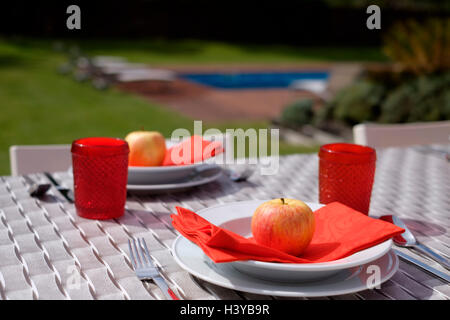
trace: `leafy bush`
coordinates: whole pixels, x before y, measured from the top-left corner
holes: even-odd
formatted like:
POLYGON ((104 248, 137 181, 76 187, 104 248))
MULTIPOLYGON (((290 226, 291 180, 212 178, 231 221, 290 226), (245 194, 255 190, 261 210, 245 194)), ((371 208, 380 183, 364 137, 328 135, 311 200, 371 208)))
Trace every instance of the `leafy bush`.
POLYGON ((367 121, 391 123, 446 120, 450 119, 450 18, 431 18, 421 23, 411 20, 398 23, 385 35, 383 51, 396 63, 392 66, 379 67, 367 70, 366 77, 340 91, 333 100, 320 109, 315 118, 315 125, 327 124, 331 121, 338 121, 350 125, 367 121))
POLYGON ((380 113, 380 109, 379 107, 386 93, 386 88, 382 85, 370 81, 365 80, 356 83, 339 92, 335 99, 329 104, 328 108, 332 109, 332 115, 333 119, 343 122, 351 124, 367 121, 373 121, 377 119, 380 113))
POLYGON ((395 86, 389 83, 379 83, 368 80, 363 80, 340 91, 333 100, 324 106, 316 116, 316 124, 328 120, 336 120, 351 125, 367 121, 389 123, 393 123, 446 120, 450 119, 450 73, 445 74, 424 76, 411 79, 395 86))
POLYGON ((314 114, 313 111, 313 101, 309 99, 305 99, 294 102, 293 104, 287 106, 283 111, 280 118, 280 121, 283 125, 291 127, 301 127, 302 125, 309 124, 312 122, 314 114))
POLYGON ((394 25, 384 38, 384 45, 383 50, 391 60, 398 63, 403 71, 418 75, 425 74, 430 74, 440 71, 450 70, 450 18, 428 18, 425 22, 421 23, 414 20, 409 20, 404 22, 400 22, 394 25))
POLYGON ((431 121, 450 119, 450 73, 439 76, 423 76, 405 83, 392 90, 381 106, 382 114, 380 118, 381 122, 391 123, 404 122, 431 121))
MULTIPOLYGON (((334 98, 316 111, 312 122, 319 127, 329 127, 336 124, 352 125, 366 121, 392 123, 450 120, 450 18, 431 18, 421 23, 411 20, 395 24, 385 37, 383 50, 396 64, 381 67, 377 66, 368 67, 365 77, 338 92, 334 98)), ((302 106, 299 101, 299 106, 293 105, 287 108, 282 116, 285 123, 294 123, 298 125, 310 123, 312 107, 302 106)))

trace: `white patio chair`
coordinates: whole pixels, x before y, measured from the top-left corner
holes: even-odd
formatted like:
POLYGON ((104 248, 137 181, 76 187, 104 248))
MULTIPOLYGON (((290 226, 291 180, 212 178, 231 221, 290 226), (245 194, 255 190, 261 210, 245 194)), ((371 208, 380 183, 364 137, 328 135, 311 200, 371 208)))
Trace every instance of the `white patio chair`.
POLYGON ((357 144, 365 145, 377 148, 379 147, 403 146, 445 143, 449 143, 450 133, 450 121, 439 121, 437 122, 409 123, 403 124, 359 124, 353 127, 354 142, 357 144))
POLYGON ((46 171, 51 172, 68 170, 67 169, 71 166, 72 160, 71 161, 70 145, 25 145, 19 146, 15 145, 10 147, 10 162, 11 174, 14 176, 32 173, 42 172, 46 171))

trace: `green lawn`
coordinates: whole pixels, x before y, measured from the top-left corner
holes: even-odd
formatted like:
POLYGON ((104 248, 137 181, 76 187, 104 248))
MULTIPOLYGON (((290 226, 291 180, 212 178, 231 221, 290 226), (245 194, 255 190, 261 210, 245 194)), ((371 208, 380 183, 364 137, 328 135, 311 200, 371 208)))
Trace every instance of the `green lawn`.
MULTIPOLYGON (((98 91, 88 83, 77 83, 72 77, 57 74, 57 67, 66 59, 65 55, 52 49, 54 41, 44 40, 5 40, 0 38, 0 104, 1 108, 0 123, 0 175, 9 175, 9 146, 16 144, 40 144, 69 143, 76 138, 84 136, 110 136, 123 137, 130 131, 142 128, 149 130, 158 130, 168 137, 174 129, 182 127, 191 130, 193 123, 191 119, 157 105, 148 102, 139 97, 116 90, 98 91)), ((321 50, 317 48, 297 49, 282 46, 266 47, 243 46, 201 41, 181 41, 174 43, 163 41, 91 41, 77 43, 83 50, 92 54, 122 55, 133 61, 146 62, 155 64, 192 63, 264 62, 277 63, 288 62, 366 59, 378 60, 382 58, 376 49, 364 49, 360 51, 349 49, 339 49, 321 50)), ((205 127, 212 127, 218 125, 221 129, 237 127, 248 128, 252 127, 261 128, 267 127, 268 123, 209 123, 205 127)), ((280 143, 280 153, 309 152, 317 148, 296 147, 280 143)))
POLYGON ((19 144, 38 144, 69 143, 76 138, 84 136, 111 136, 124 137, 127 132, 141 128, 157 130, 168 136, 175 128, 192 126, 192 120, 147 102, 137 97, 114 90, 103 92, 94 89, 87 83, 78 83, 68 76, 58 75, 56 71, 58 64, 63 61, 62 57, 48 49, 26 49, 2 43, 0 49, 7 54, 0 54, 0 104, 2 109, 0 117, 0 174, 4 175, 9 173, 9 157, 8 150, 10 145, 19 144))

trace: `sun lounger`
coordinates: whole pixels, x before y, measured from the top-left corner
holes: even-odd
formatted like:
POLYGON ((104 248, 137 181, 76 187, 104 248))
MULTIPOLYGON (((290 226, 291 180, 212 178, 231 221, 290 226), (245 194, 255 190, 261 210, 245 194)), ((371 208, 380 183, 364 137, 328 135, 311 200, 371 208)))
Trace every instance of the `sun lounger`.
POLYGON ((144 81, 154 81, 171 82, 175 80, 176 76, 174 72, 166 70, 152 69, 142 69, 138 70, 125 70, 117 74, 116 79, 117 81, 121 82, 144 81))

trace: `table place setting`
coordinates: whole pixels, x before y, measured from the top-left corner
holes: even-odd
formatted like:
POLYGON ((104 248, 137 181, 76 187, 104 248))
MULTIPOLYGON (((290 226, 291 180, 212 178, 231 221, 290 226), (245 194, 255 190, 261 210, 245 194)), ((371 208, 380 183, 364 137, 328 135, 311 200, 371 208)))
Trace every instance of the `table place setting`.
MULTIPOLYGON (((415 271, 445 288, 436 292, 439 297, 447 299, 449 259, 418 241, 406 223, 392 211, 376 208, 377 215, 372 215, 373 192, 378 154, 373 148, 349 143, 324 144, 317 155, 280 157, 281 166, 297 167, 287 183, 271 188, 270 184, 286 175, 282 170, 275 176, 266 177, 247 169, 237 172, 209 161, 226 151, 221 142, 208 140, 200 136, 189 137, 178 143, 167 145, 160 133, 140 131, 129 135, 125 139, 98 137, 76 139, 72 144, 72 169, 64 174, 43 173, 34 175, 48 178, 38 181, 24 175, 28 197, 33 197, 50 222, 53 214, 48 213, 46 197, 60 194, 56 201, 100 262, 106 266, 108 276, 127 298, 130 294, 115 277, 126 270, 133 272, 145 287, 151 282, 159 299, 177 300, 202 298, 225 289, 234 297, 244 297, 248 295, 299 298, 362 297, 371 295, 388 297, 392 294, 382 288, 392 288, 406 272, 398 270, 407 264, 408 268, 419 268, 415 271), (116 261, 113 265, 95 245, 94 239, 102 237, 114 246, 116 261), (107 229, 116 225, 123 235, 119 239, 107 229), (202 296, 188 293, 196 286, 194 292, 208 292, 202 296), (425 262, 430 258, 445 269, 425 262), (223 191, 231 186, 233 192, 224 195, 223 191), (317 172, 305 178, 311 168, 317 172), (178 270, 175 279, 169 270, 178 270), (251 176, 253 182, 242 182, 251 176), (215 180, 214 188, 206 186, 215 180), (158 261, 164 251, 164 262, 158 261), (90 226, 87 232, 80 226, 90 226), (201 153, 194 151, 195 144, 201 153), (73 188, 65 188, 73 182, 73 188)), ((78 262, 87 259, 73 253, 70 242, 64 240, 66 249, 78 262)), ((89 279, 82 261, 77 266, 85 279, 89 279)), ((10 290, 9 285, 0 283, 0 291, 10 290)), ((89 280, 90 291, 94 292, 95 285, 89 280)), ((386 151, 381 151, 381 157, 385 164, 386 151)), ((13 192, 12 185, 7 184, 6 191, 13 192)), ((14 237, 13 231, 8 231, 9 239, 14 237)), ((154 298, 155 293, 148 291, 149 298, 154 298)), ((45 260, 52 264, 52 259, 49 255, 45 260)), ((408 284, 402 283, 401 288, 408 288, 408 284)), ((416 281, 408 275, 408 281, 416 281)))
MULTIPOLYGON (((171 141, 166 142, 167 148, 164 152, 164 157, 160 165, 155 166, 139 165, 139 161, 135 162, 130 161, 128 169, 128 177, 127 188, 128 192, 141 195, 174 192, 181 192, 197 186, 201 186, 217 180, 223 175, 228 176, 233 182, 245 181, 252 173, 251 169, 247 166, 235 169, 222 165, 216 164, 215 157, 225 152, 224 148, 221 141, 212 141, 197 135, 184 139, 178 143, 171 141), (187 150, 186 155, 184 150, 187 150)), ((164 137, 159 137, 160 141, 164 137)))
POLYGON ((334 202, 324 206, 317 204, 308 204, 313 208, 319 208, 314 213, 316 224, 314 235, 306 250, 298 257, 260 244, 252 238, 245 238, 251 234, 252 213, 267 201, 242 201, 205 209, 196 214, 188 209, 177 207, 177 215, 172 215, 174 226, 181 234, 174 243, 172 251, 177 262, 187 271, 204 280, 236 290, 249 290, 254 293, 269 292, 278 289, 270 294, 284 296, 327 296, 347 293, 368 288, 365 282, 370 274, 363 274, 370 265, 381 268, 381 277, 375 285, 379 285, 393 275, 398 267, 398 261, 395 254, 391 252, 391 237, 405 231, 392 224, 376 219, 370 218, 338 202, 334 202), (221 226, 214 225, 204 218, 215 222, 221 226), (246 286, 242 285, 244 277, 246 286), (253 281, 255 286, 250 286, 253 281))
MULTIPOLYGON (((368 217, 369 207, 375 172, 376 151, 369 147, 345 143, 322 145, 319 152, 319 203, 305 203, 301 200, 281 198, 277 199, 233 202, 200 210, 198 214, 186 208, 176 207, 176 214, 171 215, 172 226, 181 234, 173 243, 172 253, 179 266, 191 274, 203 280, 226 288, 260 294, 300 297, 328 296, 351 293, 379 286, 395 274, 399 264, 397 256, 391 248, 394 239, 405 233, 406 226, 400 227, 391 220, 368 217), (375 267, 378 273, 375 280, 369 278, 375 267)), ((169 147, 160 155, 159 166, 152 166, 158 144, 165 147, 164 138, 156 132, 133 132, 126 137, 129 153, 127 191, 142 190, 129 182, 150 190, 152 185, 158 191, 165 190, 170 191, 196 185, 195 178, 212 171, 211 181, 221 174, 222 169, 215 164, 205 164, 204 160, 210 159, 225 151, 221 143, 205 140, 200 136, 193 136, 169 147), (151 162, 145 162, 146 156, 151 162)), ((168 298, 178 299, 153 266, 147 246, 133 240, 133 246, 128 246, 135 270, 140 280, 144 269, 162 290, 168 298), (145 270, 145 260, 149 263, 145 270)), ((75 158, 77 153, 78 140, 72 150, 75 158)), ((77 178, 74 183, 77 191, 77 178)), ((121 169, 125 176, 127 170, 121 169)))

